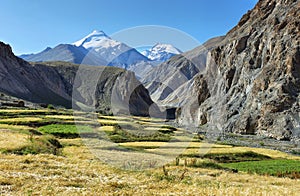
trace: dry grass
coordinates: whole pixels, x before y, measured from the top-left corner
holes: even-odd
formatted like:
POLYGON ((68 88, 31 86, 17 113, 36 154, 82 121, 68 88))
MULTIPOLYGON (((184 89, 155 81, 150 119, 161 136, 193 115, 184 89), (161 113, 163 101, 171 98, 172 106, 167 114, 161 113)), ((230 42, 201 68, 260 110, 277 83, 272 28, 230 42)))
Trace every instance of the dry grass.
MULTIPOLYGON (((233 153, 243 153, 251 151, 256 153, 268 156, 274 158, 291 159, 295 159, 300 160, 300 157, 298 156, 294 156, 280 151, 268 149, 259 148, 243 147, 235 147, 226 145, 226 146, 211 144, 212 145, 207 145, 209 148, 206 153, 216 154, 233 153)), ((195 146, 199 145, 199 148, 189 148, 185 150, 184 155, 189 155, 198 154, 200 149, 200 153, 205 147, 201 146, 201 143, 194 143, 194 147, 195 146)))
POLYGON ((99 119, 98 121, 101 125, 106 126, 122 125, 127 124, 135 124, 130 122, 124 121, 109 120, 103 119, 99 119))
POLYGON ((29 136, 25 134, 15 132, 10 130, 4 129, 0 129, 0 150, 12 150, 21 148, 29 144, 29 139, 28 141, 29 136))
POLYGON ((115 129, 114 126, 101 126, 96 130, 109 132, 115 131, 113 130, 115 129))
POLYGON ((42 118, 34 117, 24 117, 20 118, 14 118, 0 119, 0 123, 22 123, 26 122, 24 123, 34 122, 38 122, 43 120, 42 118))
POLYGON ((29 109, 28 110, 20 109, 0 109, 0 112, 3 113, 29 113, 27 114, 34 113, 45 113, 50 111, 46 109, 33 110, 29 109))
POLYGON ((167 144, 167 142, 129 142, 125 143, 120 143, 119 145, 123 146, 132 147, 142 147, 140 148, 144 147, 146 148, 147 147, 158 147, 163 146, 167 144))
POLYGON ((55 119, 70 120, 90 120, 83 117, 78 116, 66 115, 47 115, 45 116, 44 117, 44 118, 49 119, 55 119))
POLYGON ((112 120, 125 121, 131 121, 133 120, 129 117, 125 116, 107 116, 99 115, 99 118, 102 119, 112 120))
POLYGON ((28 126, 18 125, 12 125, 4 124, 0 124, 0 129, 16 130, 20 131, 24 130, 22 131, 26 130, 25 131, 32 129, 32 128, 28 126))
POLYGON ((170 130, 166 128, 156 127, 147 127, 143 129, 146 131, 168 131, 170 130))
POLYGON ((166 121, 164 120, 155 118, 143 117, 134 117, 132 118, 140 122, 142 121, 144 123, 163 123, 166 121))
POLYGON ((103 164, 90 153, 89 149, 83 146, 78 147, 74 146, 64 148, 64 156, 44 155, 31 155, 21 156, 0 154, 0 194, 9 195, 273 195, 297 195, 300 191, 300 181, 296 180, 263 176, 243 174, 237 174, 224 171, 209 169, 191 168, 185 169, 181 167, 166 167, 169 176, 165 176, 161 168, 140 172, 136 172, 122 171, 103 164))
MULTIPOLYGON (((163 146, 169 143, 167 142, 128 142, 126 143, 121 143, 120 145, 132 147, 147 147, 151 146, 158 147, 163 146)), ((205 143, 195 142, 190 142, 188 146, 185 147, 190 148, 198 148, 196 149, 203 147, 204 144, 205 146, 205 143)), ((232 146, 227 145, 209 144, 212 148, 220 148, 225 149, 232 148, 232 146)), ((180 144, 179 142, 177 146, 180 146, 180 144)))

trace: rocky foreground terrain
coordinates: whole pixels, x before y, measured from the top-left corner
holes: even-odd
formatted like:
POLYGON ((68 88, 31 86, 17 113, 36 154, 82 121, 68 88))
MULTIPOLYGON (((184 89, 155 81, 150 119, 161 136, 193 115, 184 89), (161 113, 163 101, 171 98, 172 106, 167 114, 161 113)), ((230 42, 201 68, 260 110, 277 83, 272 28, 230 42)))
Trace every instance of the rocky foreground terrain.
POLYGON ((192 81, 192 87, 183 106, 178 111, 178 123, 207 127, 218 132, 230 132, 244 134, 256 134, 261 136, 275 138, 279 140, 290 140, 299 141, 300 135, 300 107, 299 103, 300 97, 300 0, 260 0, 253 10, 244 15, 236 27, 229 31, 224 39, 219 45, 209 52, 205 71, 196 75, 192 81))

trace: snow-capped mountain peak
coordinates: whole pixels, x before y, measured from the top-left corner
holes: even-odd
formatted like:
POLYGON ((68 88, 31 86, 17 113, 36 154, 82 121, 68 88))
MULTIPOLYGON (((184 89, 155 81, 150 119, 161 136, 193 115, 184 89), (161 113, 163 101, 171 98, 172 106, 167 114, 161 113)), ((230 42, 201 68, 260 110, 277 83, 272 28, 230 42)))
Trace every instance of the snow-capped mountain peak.
POLYGON ((78 46, 82 46, 88 49, 98 47, 103 40, 111 40, 111 38, 102 31, 94 30, 94 31, 85 37, 78 41, 73 43, 73 45, 78 46))
POLYGON ((150 50, 146 50, 142 52, 143 55, 154 61, 165 61, 169 59, 170 58, 175 55, 180 54, 183 52, 181 51, 172 45, 170 44, 157 43, 157 44, 153 46, 150 50))
POLYGON ((156 45, 152 47, 152 51, 157 51, 161 52, 162 51, 175 54, 179 54, 183 52, 181 51, 172 45, 170 44, 157 43, 156 45))
POLYGON ((94 31, 82 39, 72 44, 76 46, 81 46, 88 50, 93 52, 102 59, 106 59, 107 65, 117 66, 125 68, 129 65, 142 61, 146 61, 150 60, 148 59, 133 48, 132 48, 125 44, 119 41, 113 39, 108 36, 102 31, 100 31, 94 30, 94 31))

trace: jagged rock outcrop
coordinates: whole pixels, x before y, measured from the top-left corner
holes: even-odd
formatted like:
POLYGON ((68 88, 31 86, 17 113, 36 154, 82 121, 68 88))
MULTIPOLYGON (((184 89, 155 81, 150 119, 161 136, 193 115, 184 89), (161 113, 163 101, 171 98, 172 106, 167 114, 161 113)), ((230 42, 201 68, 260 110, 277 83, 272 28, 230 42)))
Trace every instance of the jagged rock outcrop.
POLYGON ((136 78, 133 72, 126 71, 120 68, 99 66, 81 66, 64 62, 58 62, 36 63, 30 64, 14 55, 9 45, 0 42, 0 92, 16 97, 36 103, 44 103, 60 105, 71 108, 73 100, 73 107, 78 107, 79 103, 103 112, 110 112, 123 113, 137 115, 149 115, 149 108, 153 103, 147 90, 136 78))
POLYGON ((207 125, 216 127, 221 132, 231 132, 243 134, 256 134, 281 140, 299 140, 300 136, 300 104, 299 106, 300 97, 300 0, 260 0, 253 10, 244 15, 236 27, 230 31, 220 45, 212 50, 208 55, 210 60, 207 61, 206 70, 193 79, 193 87, 189 94, 184 106, 178 112, 178 121, 184 124, 188 124, 192 123, 196 126, 207 125))
POLYGON ((163 63, 154 68, 141 79, 144 84, 149 91, 153 100, 161 105, 176 106, 180 105, 185 98, 186 91, 189 87, 189 81, 198 73, 204 70, 206 62, 206 58, 208 51, 222 41, 224 37, 220 36, 212 39, 208 41, 202 45, 190 51, 175 56, 163 63))

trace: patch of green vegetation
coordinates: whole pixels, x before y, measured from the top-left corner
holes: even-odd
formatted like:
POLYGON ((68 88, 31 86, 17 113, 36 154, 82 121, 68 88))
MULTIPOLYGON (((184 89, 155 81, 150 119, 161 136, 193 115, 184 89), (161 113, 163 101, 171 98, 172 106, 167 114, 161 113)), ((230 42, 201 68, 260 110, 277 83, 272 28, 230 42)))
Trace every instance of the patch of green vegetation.
POLYGON ((252 151, 248 151, 248 152, 237 153, 219 154, 215 154, 211 153, 204 155, 204 158, 207 158, 212 159, 220 163, 230 163, 234 162, 251 161, 255 161, 266 160, 271 159, 271 157, 253 152, 252 151))
POLYGON ((178 129, 174 127, 169 125, 164 125, 160 128, 169 129, 171 131, 175 131, 178 129))
POLYGON ((81 132, 83 134, 93 133, 93 129, 91 127, 87 126, 80 126, 64 124, 50 124, 52 125, 48 125, 38 128, 39 131, 46 134, 50 134, 60 138, 75 138, 80 137, 81 132))
POLYGON ((0 109, 0 116, 19 117, 23 115, 32 115, 30 116, 39 115, 73 115, 72 111, 68 110, 62 110, 56 109, 58 110, 39 109, 0 109))
POLYGON ((59 119, 45 118, 45 116, 40 115, 36 115, 34 116, 21 116, 14 118, 8 118, 0 119, 0 124, 15 125, 19 125, 33 127, 37 127, 54 124, 74 124, 74 121, 59 119))
POLYGON ((300 155, 300 151, 298 150, 292 150, 291 153, 296 155, 300 155))
POLYGON ((217 163, 213 162, 215 161, 207 160, 200 160, 193 158, 195 159, 188 160, 190 161, 185 160, 185 166, 190 167, 204 168, 217 169, 224 169, 224 167, 223 167, 217 163))
POLYGON ((221 166, 232 169, 237 169, 237 170, 246 172, 250 173, 254 173, 262 175, 270 175, 280 177, 287 177, 300 179, 300 161, 296 160, 265 160, 263 161, 242 162, 234 163, 225 163, 221 164, 221 166))
POLYGON ((48 109, 52 110, 55 109, 53 105, 52 104, 48 104, 47 106, 47 110, 48 109))
POLYGON ((171 134, 165 134, 158 131, 150 134, 144 134, 143 131, 140 131, 140 133, 127 130, 120 129, 119 127, 115 127, 113 131, 105 131, 106 133, 112 141, 116 143, 131 142, 140 142, 144 141, 166 142, 170 140, 171 138, 171 134))
POLYGON ((194 154, 184 155, 184 157, 189 157, 204 158, 213 160, 219 163, 230 163, 248 161, 256 161, 267 160, 271 159, 271 157, 253 152, 251 151, 247 151, 249 152, 230 153, 210 153, 203 155, 196 155, 194 154))
POLYGON ((58 140, 55 137, 47 135, 47 136, 36 137, 30 138, 30 144, 26 146, 22 147, 18 149, 10 150, 4 150, 3 153, 9 153, 22 155, 31 154, 49 154, 60 155, 62 146, 58 140))

